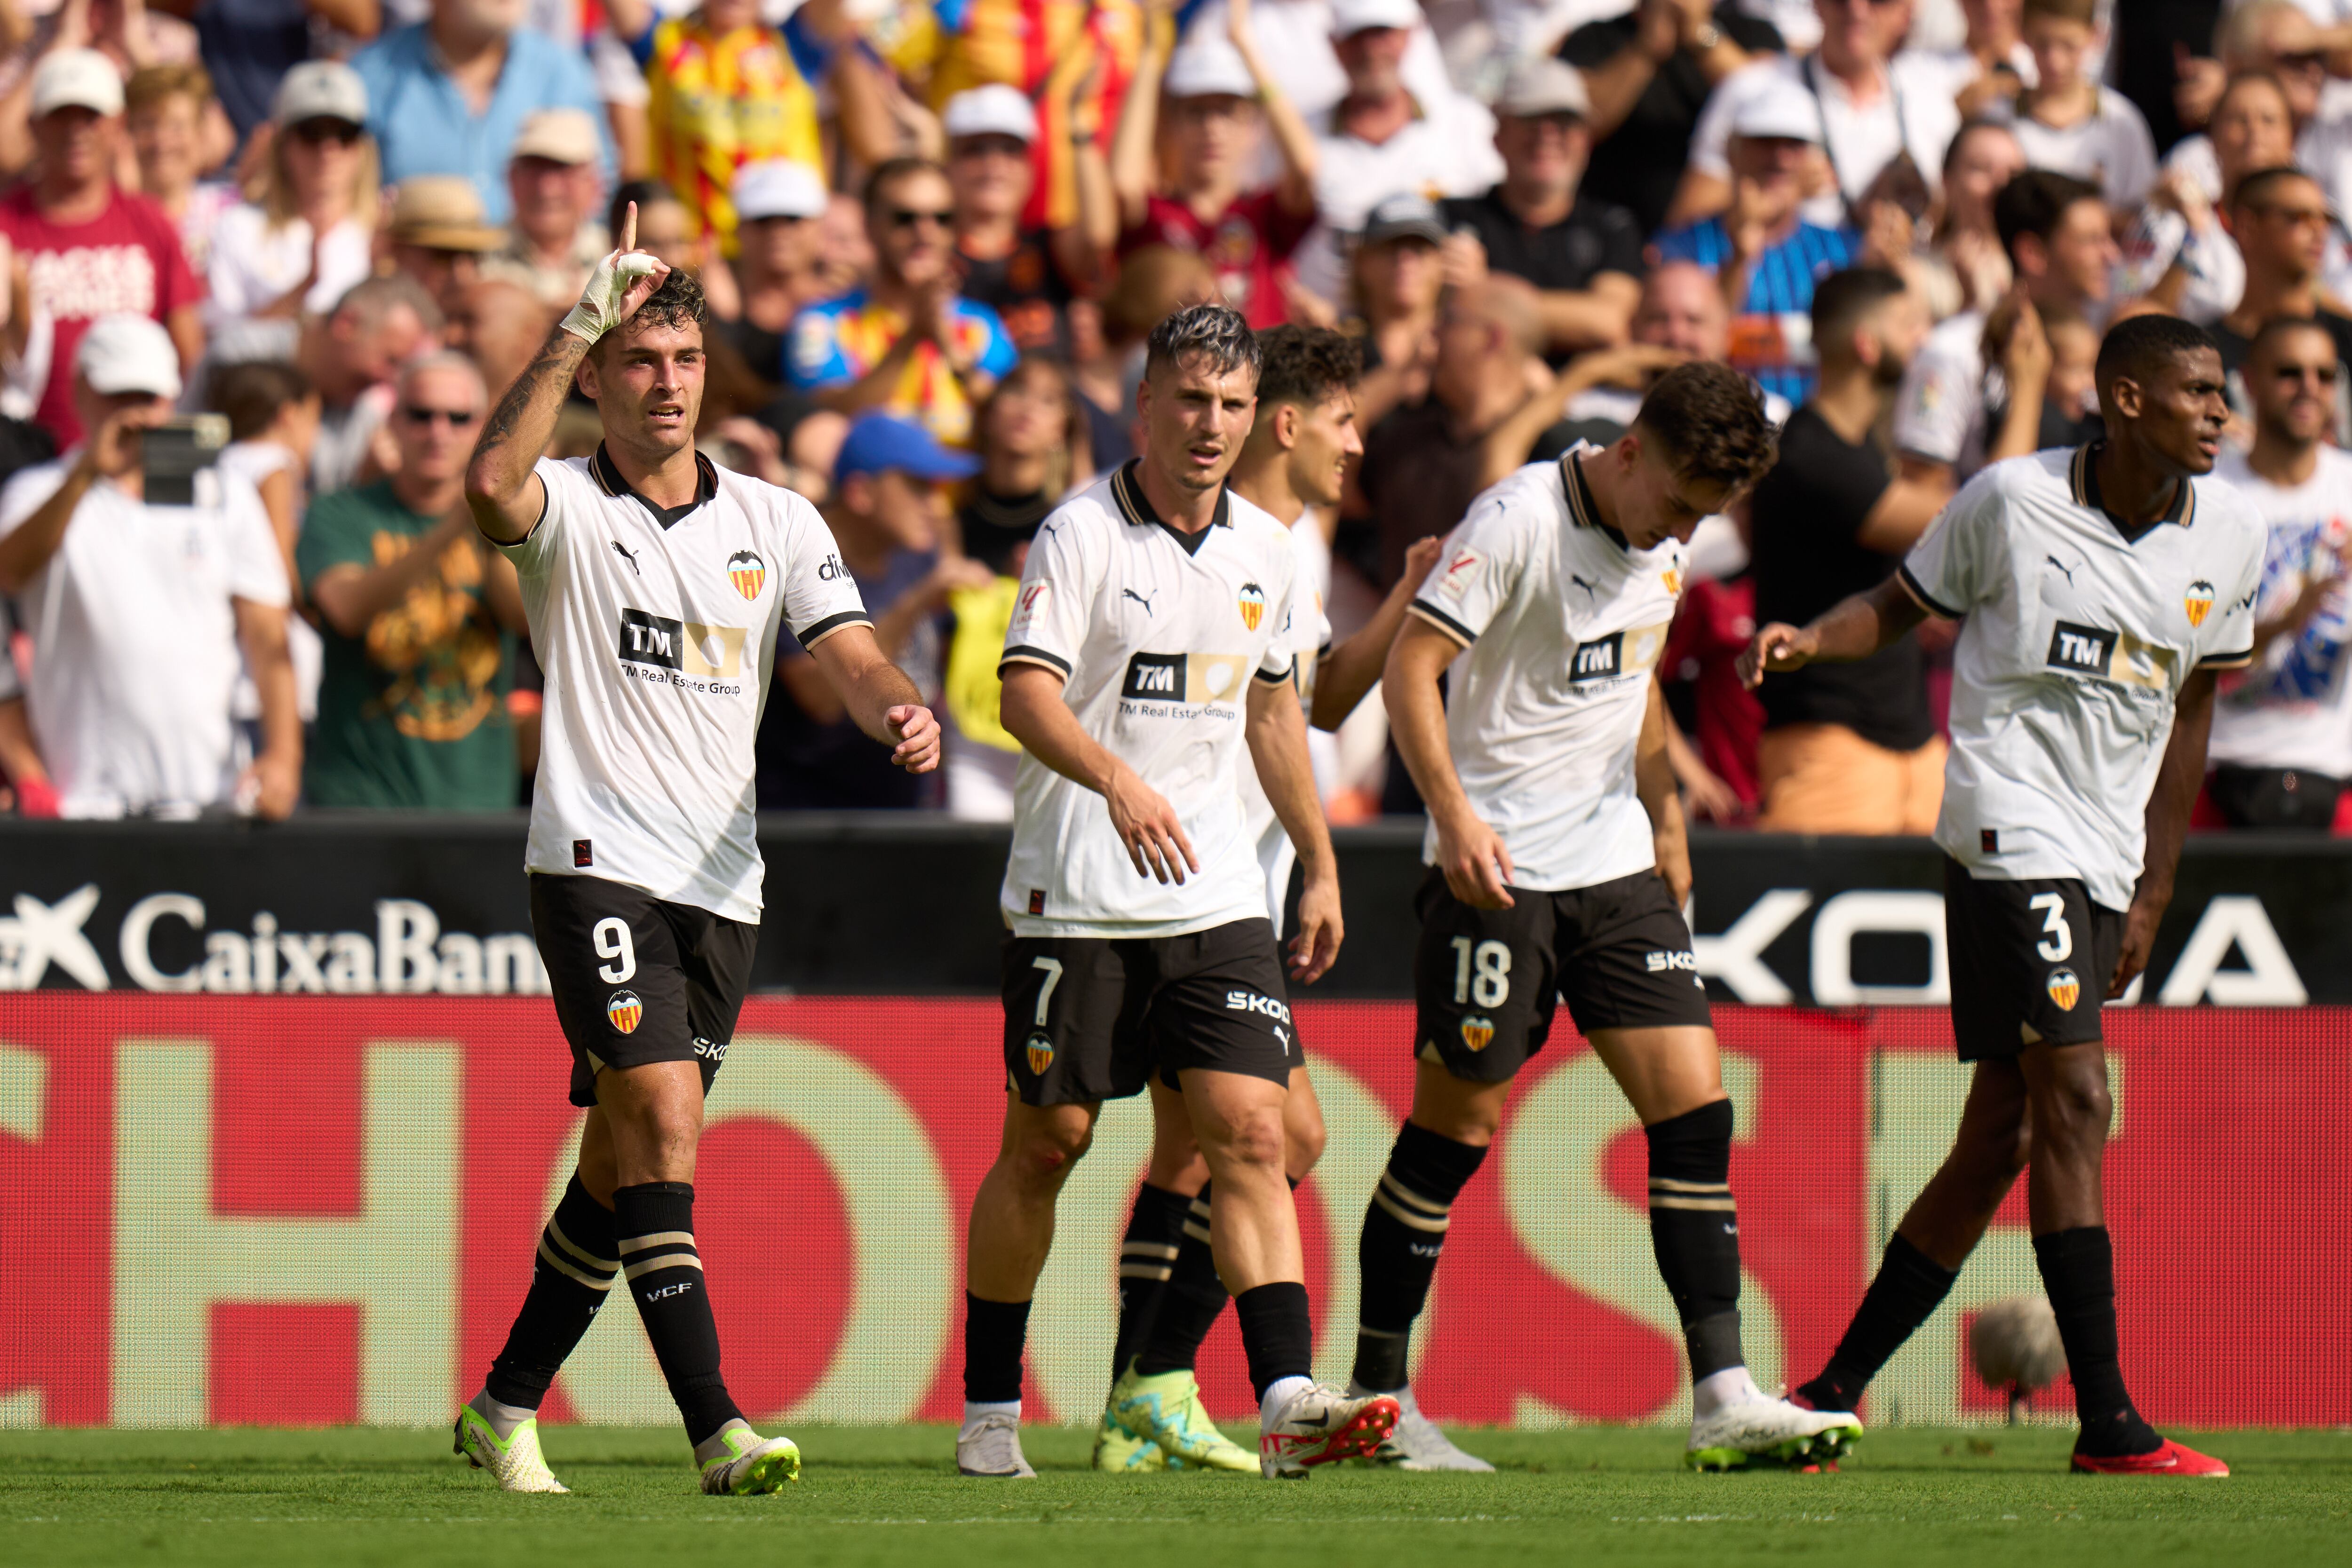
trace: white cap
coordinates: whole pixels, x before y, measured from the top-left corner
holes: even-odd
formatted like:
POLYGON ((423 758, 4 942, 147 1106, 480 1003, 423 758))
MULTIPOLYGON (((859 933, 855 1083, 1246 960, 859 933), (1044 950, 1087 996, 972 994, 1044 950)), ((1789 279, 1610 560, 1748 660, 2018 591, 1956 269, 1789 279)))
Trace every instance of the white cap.
POLYGON ((272 119, 281 128, 317 119, 331 119, 355 125, 364 125, 368 105, 364 83, 353 68, 331 59, 299 63, 286 73, 275 96, 272 119))
POLYGON ((1039 131, 1034 108, 1025 92, 1006 83, 993 83, 959 92, 947 100, 942 116, 943 131, 950 140, 978 135, 1000 135, 1034 144, 1039 131))
POLYGON ((1581 72, 1553 56, 1524 56, 1509 68, 1492 109, 1498 117, 1530 119, 1566 112, 1589 120, 1591 115, 1590 96, 1581 72))
POLYGON ((1818 144, 1823 136, 1821 111, 1811 94, 1790 82, 1779 81, 1769 84, 1738 108, 1733 118, 1732 131, 1740 137, 1797 141, 1818 144))
POLYGON ((1172 53, 1163 78, 1163 90, 1169 98, 1231 96, 1255 99, 1260 89, 1237 49, 1223 37, 1203 36, 1183 43, 1172 53))
POLYGON ((33 73, 29 117, 37 120, 61 108, 83 107, 103 116, 120 115, 124 107, 122 77, 115 66, 104 54, 85 47, 57 50, 46 57, 33 73))
POLYGON ((575 166, 596 162, 602 150, 596 124, 584 110, 566 106, 536 110, 525 120, 509 151, 509 160, 530 155, 556 163, 575 166))
POLYGON ((806 164, 789 159, 773 159, 743 164, 734 172, 730 187, 730 198, 738 221, 746 222, 772 217, 814 218, 824 216, 829 204, 829 193, 817 172, 806 164))
POLYGON ((1331 36, 1342 39, 1361 31, 1376 28, 1411 29, 1420 24, 1423 16, 1416 0, 1330 0, 1331 36))
POLYGON ((135 392, 176 399, 183 391, 177 350, 164 326, 148 317, 125 313, 100 317, 87 329, 75 353, 75 370, 94 392, 103 394, 135 392))

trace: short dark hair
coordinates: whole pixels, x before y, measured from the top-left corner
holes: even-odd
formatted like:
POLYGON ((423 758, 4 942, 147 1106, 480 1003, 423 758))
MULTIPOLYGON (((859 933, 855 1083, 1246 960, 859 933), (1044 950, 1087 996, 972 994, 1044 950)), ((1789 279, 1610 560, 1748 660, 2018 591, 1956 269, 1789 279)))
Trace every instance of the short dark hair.
POLYGON ((2012 177, 1994 196, 1992 210, 1996 230, 2004 250, 2014 259, 2017 240, 2027 234, 2046 242, 2073 206, 2085 200, 2104 200, 2098 185, 2046 169, 2028 169, 2012 177))
POLYGON ((286 405, 300 402, 311 394, 312 384, 306 373, 289 363, 264 361, 232 364, 220 369, 212 380, 207 400, 215 410, 227 416, 232 440, 242 442, 263 434, 286 405))
POLYGON ((1352 389, 1361 378, 1364 364, 1361 341, 1333 329, 1285 324, 1257 333, 1261 361, 1257 393, 1260 403, 1318 404, 1338 392, 1352 389))
POLYGON ((863 189, 861 202, 862 210, 870 215, 875 209, 881 192, 888 185, 909 176, 924 173, 936 174, 943 180, 950 178, 945 167, 932 159, 915 155, 905 155, 887 159, 874 168, 868 175, 863 189))
POLYGON ((2263 321, 2249 340, 2246 352, 2249 361, 2262 351, 2275 339, 2294 331, 2315 331, 2328 342, 2331 353, 2336 353, 2334 336, 2315 316, 2273 316, 2263 321))
POLYGON ((602 363, 604 345, 625 328, 678 328, 690 324, 707 332, 709 317, 704 289, 696 273, 685 267, 675 267, 623 326, 612 329, 590 347, 589 353, 602 363))
POLYGON ((1869 315, 1887 300, 1904 293, 1907 285, 1902 276, 1890 269, 1877 267, 1852 267, 1832 274, 1816 284, 1811 308, 1811 339, 1818 351, 1827 352, 1832 343, 1840 353, 1848 352, 1852 335, 1869 315))
POLYGON ((2096 25, 2096 0, 2023 0, 2022 16, 2072 21, 2088 26, 2096 25))
POLYGON ((628 207, 635 203, 642 215, 646 209, 659 204, 677 204, 679 199, 671 186, 659 180, 633 180, 622 183, 614 193, 608 206, 608 230, 613 245, 619 243, 628 207))
POLYGON ((1736 492, 1752 484, 1774 464, 1778 436, 1759 388, 1743 374, 1717 361, 1696 361, 1674 367, 1656 382, 1644 397, 1633 423, 1658 437, 1678 475, 1724 486, 1736 492))
POLYGON ((2201 350, 2219 351, 2216 340, 2205 329, 2176 316, 2147 314, 2129 318, 2110 329, 2101 342, 2095 368, 2095 380, 2103 398, 2111 382, 2119 378, 2128 378, 2144 382, 2168 361, 2201 350))
POLYGON ((1196 358, 1206 359, 1220 375, 1246 367, 1255 374, 1263 370, 1260 341, 1239 312, 1222 303, 1205 303, 1181 308, 1159 321, 1148 337, 1145 372, 1147 378, 1163 363, 1180 363, 1196 358))
POLYGON ((2277 186, 2292 180, 2305 182, 2324 190, 2315 178, 2302 168, 2293 165, 2276 165, 2252 171, 2242 176, 2227 199, 2232 211, 2254 207, 2277 186))

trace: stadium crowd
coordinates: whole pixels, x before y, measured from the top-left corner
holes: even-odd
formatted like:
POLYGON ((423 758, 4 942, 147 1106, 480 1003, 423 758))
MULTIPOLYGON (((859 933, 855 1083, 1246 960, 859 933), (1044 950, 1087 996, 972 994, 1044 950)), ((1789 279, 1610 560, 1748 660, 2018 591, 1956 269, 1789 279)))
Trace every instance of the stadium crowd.
MULTIPOLYGON (((0 661, 0 766, 21 816, 284 814, 307 808, 505 809, 529 798, 540 686, 512 569, 467 520, 463 470, 488 410, 528 366, 635 204, 640 245, 699 277, 715 319, 698 444, 713 463, 790 486, 820 505, 888 656, 921 685, 948 727, 942 773, 910 776, 856 728, 807 655, 783 658, 758 740, 763 808, 929 810, 1008 820, 1016 743, 1000 723, 996 666, 1032 536, 1065 493, 1129 459, 1144 338, 1172 308, 1221 298, 1255 326, 1337 325, 1361 344, 1363 454, 1336 514, 1310 514, 1329 621, 1344 639, 1395 589, 1411 550, 1517 465, 1625 429, 1650 379, 1690 359, 1724 361, 1759 382, 1782 425, 1778 466, 1699 535, 1664 660, 1685 797, 1700 818, 1804 831, 1924 832, 1941 790, 1949 632, 1742 688, 1732 664, 1759 622, 1803 622, 1888 575, 1959 486, 1990 461, 2098 436, 2091 363, 2105 328, 2137 312, 2186 316, 2221 341, 2237 422, 2223 475, 2274 500, 2255 664, 2221 699, 2203 822, 2352 829, 2352 599, 2343 584, 2352 518, 2352 0, 0 0, 0 581, 13 658, 0 661)), ((1333 821, 1418 808, 1372 702, 1314 755, 1333 821)), ((558 423, 553 455, 593 452, 598 421, 581 405, 558 423)))

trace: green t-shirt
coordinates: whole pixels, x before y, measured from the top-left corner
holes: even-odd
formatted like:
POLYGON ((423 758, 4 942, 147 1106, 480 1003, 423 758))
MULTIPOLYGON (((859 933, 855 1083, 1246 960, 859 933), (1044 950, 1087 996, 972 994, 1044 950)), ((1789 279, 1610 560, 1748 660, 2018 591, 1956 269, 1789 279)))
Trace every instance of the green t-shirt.
MULTIPOLYGON (((482 562, 470 539, 459 538, 444 554, 438 575, 413 587, 402 603, 375 616, 360 640, 320 627, 324 647, 317 720, 305 768, 305 796, 318 806, 501 810, 516 804, 518 783, 515 736, 506 700, 513 680, 515 636, 499 626, 482 594, 482 562)), ((385 482, 321 497, 311 506, 297 547, 297 566, 306 591, 325 570, 346 563, 370 568, 397 559, 441 520, 408 510, 385 482)))

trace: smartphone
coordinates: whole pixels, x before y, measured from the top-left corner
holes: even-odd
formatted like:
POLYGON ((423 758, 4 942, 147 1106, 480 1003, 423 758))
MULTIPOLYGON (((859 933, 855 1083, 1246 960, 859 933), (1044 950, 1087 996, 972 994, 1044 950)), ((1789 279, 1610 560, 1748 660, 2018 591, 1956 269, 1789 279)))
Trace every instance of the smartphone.
POLYGON ((229 423, 225 415, 210 413, 173 416, 146 430, 142 436, 142 465, 146 505, 188 507, 195 503, 195 475, 215 464, 220 452, 229 442, 229 423))

